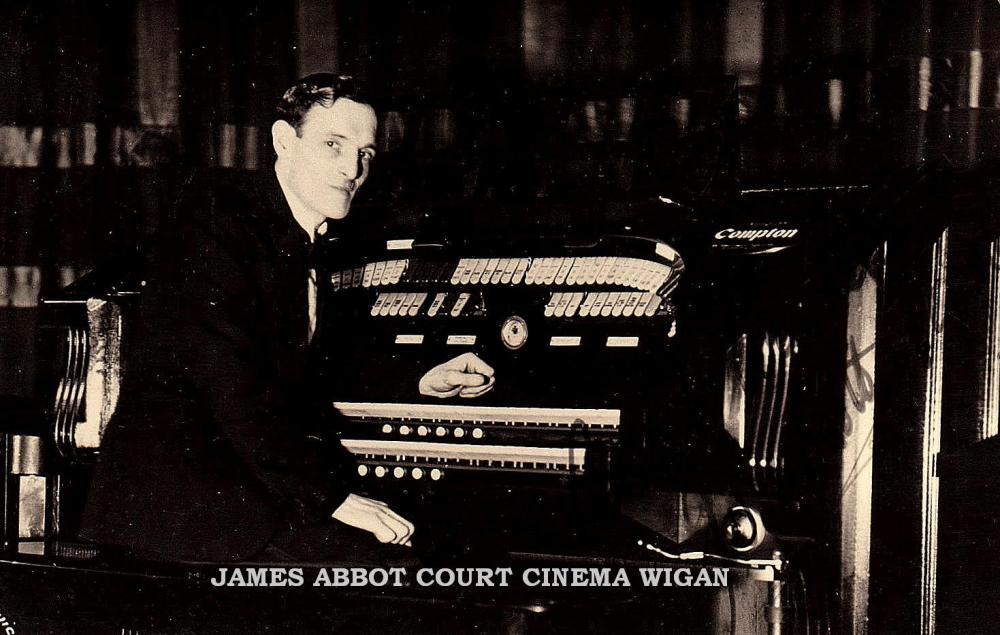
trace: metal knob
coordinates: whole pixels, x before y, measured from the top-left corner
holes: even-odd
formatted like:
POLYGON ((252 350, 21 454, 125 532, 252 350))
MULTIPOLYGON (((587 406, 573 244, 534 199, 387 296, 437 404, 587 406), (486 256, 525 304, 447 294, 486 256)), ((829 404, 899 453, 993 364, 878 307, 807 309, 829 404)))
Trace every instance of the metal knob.
POLYGON ((738 552, 744 552, 752 550, 760 545, 766 533, 760 514, 753 508, 738 506, 730 509, 723 520, 723 524, 726 541, 732 549, 738 552))

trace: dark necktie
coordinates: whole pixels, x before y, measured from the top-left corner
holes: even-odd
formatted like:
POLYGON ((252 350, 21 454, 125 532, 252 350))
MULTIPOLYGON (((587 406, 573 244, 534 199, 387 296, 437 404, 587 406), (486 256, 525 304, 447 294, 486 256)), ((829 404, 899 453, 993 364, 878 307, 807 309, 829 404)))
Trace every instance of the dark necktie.
POLYGON ((326 300, 328 284, 330 255, 339 239, 329 228, 330 223, 326 220, 317 230, 317 234, 311 246, 308 258, 311 284, 314 284, 316 322, 311 341, 315 341, 323 323, 323 306, 326 300))

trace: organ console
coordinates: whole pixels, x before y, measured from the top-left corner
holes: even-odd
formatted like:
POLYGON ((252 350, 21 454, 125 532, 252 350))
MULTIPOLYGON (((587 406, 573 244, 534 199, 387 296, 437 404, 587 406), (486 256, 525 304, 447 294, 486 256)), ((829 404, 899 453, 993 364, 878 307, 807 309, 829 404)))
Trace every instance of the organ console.
MULTIPOLYGON (((871 240, 854 240, 837 217, 808 225, 785 211, 793 193, 747 192, 729 210, 714 210, 708 221, 666 198, 601 209, 609 230, 572 230, 567 207, 539 211, 517 231, 506 233, 483 217, 445 235, 399 229, 323 240, 317 257, 319 319, 313 343, 319 353, 318 376, 342 422, 336 433, 355 458, 359 485, 416 519, 430 555, 451 560, 479 555, 631 562, 682 560, 738 566, 766 579, 782 579, 791 566, 814 583, 797 591, 801 606, 832 595, 841 564, 834 543, 842 510, 836 504, 842 471, 845 333, 859 264, 870 255, 871 240), (470 351, 494 368, 493 386, 477 398, 435 399, 419 395, 416 379, 431 366, 470 351)), ((72 477, 95 451, 114 407, 121 353, 138 284, 103 284, 103 292, 83 284, 47 301, 55 330, 66 334, 55 406, 54 444, 67 468, 50 487, 51 517, 61 539, 71 534, 79 495, 72 477)), ((810 193, 804 200, 831 200, 845 194, 855 203, 863 190, 810 193)))

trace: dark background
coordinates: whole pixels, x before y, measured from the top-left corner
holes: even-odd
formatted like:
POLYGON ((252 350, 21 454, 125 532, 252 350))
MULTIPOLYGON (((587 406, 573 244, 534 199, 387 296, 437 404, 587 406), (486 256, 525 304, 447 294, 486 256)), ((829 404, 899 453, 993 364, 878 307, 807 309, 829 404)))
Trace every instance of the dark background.
POLYGON ((209 168, 241 173, 270 168, 271 105, 278 92, 301 74, 331 69, 367 79, 380 112, 379 153, 360 208, 394 210, 531 201, 587 202, 662 194, 693 205, 741 187, 873 182, 900 168, 931 164, 962 172, 997 157, 1000 147, 1000 7, 993 1, 780 0, 572 2, 568 0, 389 2, 385 0, 245 2, 240 14, 222 3, 187 0, 136 0, 25 2, 14 0, 0 6, 0 201, 0 396, 33 394, 37 297, 92 269, 135 252, 168 212, 179 186, 194 169, 209 168))

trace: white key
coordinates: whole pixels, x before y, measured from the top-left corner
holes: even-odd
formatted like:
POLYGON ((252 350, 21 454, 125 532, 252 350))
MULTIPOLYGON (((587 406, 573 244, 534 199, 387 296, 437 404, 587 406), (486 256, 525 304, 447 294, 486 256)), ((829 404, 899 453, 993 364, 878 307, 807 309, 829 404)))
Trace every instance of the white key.
POLYGON ((358 267, 353 270, 352 275, 352 279, 351 286, 355 288, 360 286, 361 282, 363 278, 363 267, 358 267))
POLYGON ((653 279, 651 286, 651 291, 656 291, 667 281, 673 269, 664 265, 661 265, 662 268, 653 279))
POLYGON ((564 284, 569 273, 575 261, 575 258, 564 258, 555 276, 554 280, 555 284, 560 285, 564 284))
POLYGON ((634 288, 636 287, 640 274, 642 263, 643 262, 637 259, 633 259, 628 269, 625 281, 624 280, 625 285, 634 288))
POLYGON ((401 293, 397 293, 394 298, 389 310, 389 316, 397 316, 401 307, 407 296, 406 294, 401 293))
POLYGON ((613 281, 617 285, 623 285, 627 274, 628 269, 631 263, 631 258, 619 258, 618 266, 615 271, 613 281))
POLYGON ((331 288, 334 293, 340 290, 342 277, 341 276, 341 272, 336 272, 330 275, 330 280, 331 288))
POLYGON ((400 294, 394 293, 386 294, 386 300, 380 308, 378 315, 382 317, 388 316, 392 305, 396 298, 400 294))
POLYGON ((654 296, 654 293, 642 293, 634 310, 634 316, 639 317, 644 316, 646 308, 654 296))
POLYGON ((512 276, 511 283, 515 285, 520 284, 526 273, 529 269, 532 263, 531 258, 523 258, 519 259, 514 272, 512 276))
POLYGON ((573 259, 573 264, 568 274, 567 274, 565 282, 571 286, 576 284, 585 266, 585 261, 588 259, 584 257, 578 257, 573 259))
POLYGON ((554 315, 555 317, 560 318, 564 316, 567 307, 572 296, 572 294, 567 292, 559 294, 561 296, 555 308, 554 315))
POLYGON ((616 279, 619 274, 620 269, 624 263, 624 258, 620 257, 615 257, 613 262, 606 275, 605 283, 610 285, 615 284, 616 279))
POLYGON ((503 259, 498 259, 498 263, 489 281, 490 284, 496 285, 501 283, 502 277, 509 261, 510 260, 505 258, 503 259))
POLYGON ((469 280, 469 284, 475 285, 480 283, 481 277, 489 261, 485 259, 477 259, 469 280))
POLYGON ((584 292, 574 292, 571 297, 570 301, 566 308, 565 313, 565 317, 574 317, 584 297, 584 292))
POLYGON ((478 259, 468 259, 460 280, 460 285, 465 285, 469 284, 472 275, 476 265, 478 263, 478 259))
POLYGON ((457 299, 455 304, 452 308, 450 313, 452 317, 457 317, 461 315, 462 311, 466 305, 471 296, 471 294, 467 292, 460 294, 457 299))
POLYGON ((370 315, 374 317, 380 314, 381 309, 385 303, 389 294, 378 294, 378 295, 370 311, 370 315))
POLYGON ((599 271, 606 261, 606 257, 594 257, 587 271, 586 278, 584 281, 585 284, 591 285, 595 284, 599 271))
POLYGON ((410 305, 408 311, 408 315, 411 317, 418 315, 421 307, 422 307, 429 294, 421 292, 416 294, 416 298, 410 305))
POLYGON ((376 263, 373 271, 372 284, 374 286, 378 286, 382 284, 382 280, 386 269, 386 263, 381 261, 376 263))
POLYGON ((501 259, 497 258, 491 258, 488 262, 481 276, 481 284, 490 284, 494 273, 495 273, 501 259))
POLYGON ((656 312, 662 302, 662 298, 658 295, 653 294, 651 299, 649 303, 645 309, 645 317, 651 317, 656 314, 656 312))
POLYGON ((655 263, 645 262, 643 267, 641 276, 637 286, 643 291, 651 291, 650 286, 655 275, 655 263))
POLYGON ((447 296, 447 293, 437 293, 431 305, 428 310, 428 317, 435 317, 438 313, 442 306, 447 296))
MULTIPOLYGON (((614 317, 620 317, 630 295, 630 292, 620 292, 612 307, 611 315, 614 317)), ((602 313, 603 315, 603 308, 602 313)))
POLYGON ((384 273, 383 272, 382 283, 384 285, 391 285, 395 283, 394 276, 395 261, 387 261, 384 273))
POLYGON ((489 268, 492 259, 482 259, 483 263, 482 271, 479 272, 478 281, 476 279, 477 277, 474 271, 470 284, 487 284, 492 274, 489 268))
POLYGON ((393 275, 391 283, 394 284, 398 283, 406 270, 408 266, 409 262, 408 260, 397 260, 395 266, 393 270, 393 275))
POLYGON ((414 302, 416 298, 416 292, 412 292, 405 295, 403 301, 400 306, 398 310, 398 315, 403 316, 407 316, 409 312, 410 305, 414 302))
POLYGON ((579 314, 581 317, 585 317, 589 316, 598 294, 595 292, 588 292, 585 296, 584 300, 579 309, 579 314))
POLYGON ((548 285, 552 285, 565 259, 561 258, 551 258, 545 274, 543 284, 548 285))
POLYGON ((589 312, 589 315, 595 317, 599 316, 602 310, 604 305, 607 301, 609 296, 609 292, 599 292, 589 312))
POLYGON ((543 276, 543 272, 547 264, 547 258, 535 258, 531 263, 524 276, 524 280, 525 284, 530 285, 540 283, 540 280, 543 276))
POLYGON ((649 262, 641 260, 637 260, 633 281, 631 286, 636 289, 643 289, 643 282, 648 275, 649 267, 649 262))
POLYGON ((460 259, 455 269, 452 274, 451 280, 451 284, 456 285, 460 283, 463 276, 467 267, 468 259, 460 259))
POLYGON ((551 293, 550 299, 544 308, 543 312, 545 317, 549 317, 553 316, 555 309, 563 294, 561 292, 551 293))
POLYGON ((373 277, 375 265, 374 263, 369 263, 365 265, 363 275, 362 282, 362 286, 366 288, 370 287, 373 277))
POLYGON ((620 296, 620 292, 610 292, 606 300, 601 308, 600 314, 602 317, 606 317, 610 316, 614 306, 620 296))
POLYGON ((632 292, 628 294, 627 301, 623 309, 621 314, 626 317, 631 317, 633 314, 642 294, 641 292, 632 292))
POLYGON ((500 282, 505 285, 510 283, 520 260, 515 258, 511 258, 506 260, 506 263, 500 282))
POLYGON ((608 281, 608 276, 618 258, 611 257, 607 257, 596 274, 595 281, 598 284, 606 284, 608 281))

